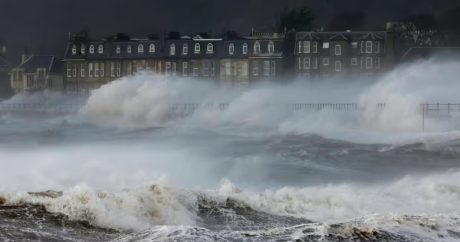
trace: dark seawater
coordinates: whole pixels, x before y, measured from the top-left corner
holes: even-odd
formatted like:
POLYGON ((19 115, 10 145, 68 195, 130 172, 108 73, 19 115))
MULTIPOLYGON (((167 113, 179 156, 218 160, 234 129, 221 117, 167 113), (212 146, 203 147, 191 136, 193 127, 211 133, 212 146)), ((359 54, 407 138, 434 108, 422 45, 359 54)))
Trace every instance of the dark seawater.
POLYGON ((436 140, 422 139, 396 144, 374 143, 366 144, 310 134, 270 134, 265 132, 245 134, 234 132, 199 129, 161 128, 149 128, 122 130, 54 119, 42 125, 28 126, 20 122, 5 122, 1 130, 0 149, 2 171, 0 199, 0 240, 5 241, 351 241, 460 241, 460 210, 457 205, 460 200, 460 141, 456 132, 438 134, 436 140))

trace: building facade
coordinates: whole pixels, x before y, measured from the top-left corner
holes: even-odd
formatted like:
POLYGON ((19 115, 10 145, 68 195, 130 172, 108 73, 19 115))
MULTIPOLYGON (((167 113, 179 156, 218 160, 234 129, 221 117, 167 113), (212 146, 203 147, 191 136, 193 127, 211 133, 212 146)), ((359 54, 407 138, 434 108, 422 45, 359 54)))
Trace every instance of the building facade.
POLYGON ((15 93, 37 91, 47 89, 57 91, 63 90, 63 82, 62 75, 63 71, 62 62, 63 61, 54 56, 48 55, 33 55, 23 59, 22 63, 18 66, 12 69, 10 73, 10 79, 11 87, 15 93))
POLYGON ((295 58, 295 71, 299 77, 309 79, 321 77, 333 77, 337 76, 344 77, 375 76, 392 67, 391 58, 392 54, 391 41, 387 36, 387 32, 383 31, 365 32, 304 32, 296 33, 294 54, 295 58))

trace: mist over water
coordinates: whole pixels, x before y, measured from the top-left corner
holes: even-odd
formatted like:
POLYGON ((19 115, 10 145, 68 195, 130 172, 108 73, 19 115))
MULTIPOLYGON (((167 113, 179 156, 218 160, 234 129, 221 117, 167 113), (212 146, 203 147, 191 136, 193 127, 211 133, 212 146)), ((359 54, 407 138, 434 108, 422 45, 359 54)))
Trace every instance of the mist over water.
MULTIPOLYGON (((91 225, 118 230, 115 235, 95 232, 121 241, 145 238, 191 240, 246 238, 244 233, 253 233, 253 240, 309 238, 337 239, 335 235, 350 239, 358 230, 378 233, 375 238, 408 241, 403 238, 437 240, 439 235, 454 240, 459 226, 460 211, 457 207, 460 197, 460 136, 457 113, 453 112, 450 117, 425 117, 426 129, 422 133, 420 103, 460 103, 459 92, 460 61, 431 59, 406 65, 375 79, 339 79, 306 81, 302 80, 281 80, 277 83, 260 83, 245 87, 230 87, 199 80, 156 75, 146 72, 119 79, 93 91, 87 99, 48 93, 15 96, 5 103, 83 103, 77 114, 36 118, 12 114, 2 114, 0 130, 0 197, 9 205, 34 204, 44 205, 47 212, 63 214, 73 221, 88 221, 91 225), (359 111, 293 111, 288 105, 302 103, 357 103, 359 111), (172 108, 178 104, 198 104, 199 108, 185 117, 172 108), (60 196, 27 193, 47 190, 64 191, 60 196), (384 109, 378 108, 381 103, 387 104, 384 109), (218 108, 220 104, 229 105, 222 109, 218 108)), ((0 224, 6 224, 0 210, 0 224)), ((0 239, 9 233, 0 231, 0 239)))

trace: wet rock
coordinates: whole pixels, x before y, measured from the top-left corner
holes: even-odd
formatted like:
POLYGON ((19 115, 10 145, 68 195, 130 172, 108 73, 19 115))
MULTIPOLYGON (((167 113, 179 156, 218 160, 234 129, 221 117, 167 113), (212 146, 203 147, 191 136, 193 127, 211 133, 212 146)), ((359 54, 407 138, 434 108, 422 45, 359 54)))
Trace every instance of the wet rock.
POLYGON ((61 197, 63 194, 63 192, 61 191, 57 191, 47 190, 49 191, 39 192, 28 192, 29 195, 38 197, 42 197, 55 198, 53 199, 61 197))

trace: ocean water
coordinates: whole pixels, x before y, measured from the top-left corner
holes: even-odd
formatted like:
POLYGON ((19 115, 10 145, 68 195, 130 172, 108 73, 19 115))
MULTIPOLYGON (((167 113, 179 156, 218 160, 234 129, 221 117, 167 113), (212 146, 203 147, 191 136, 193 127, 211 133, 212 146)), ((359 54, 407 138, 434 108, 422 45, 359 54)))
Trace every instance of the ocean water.
POLYGON ((309 83, 296 80, 277 85, 264 83, 249 87, 224 87, 202 81, 160 76, 144 73, 120 79, 95 91, 86 99, 47 93, 17 95, 5 103, 45 102, 55 104, 82 102, 83 106, 79 112, 67 115, 19 113, 2 113, 0 122, 0 241, 456 241, 460 240, 460 151, 459 113, 426 116, 424 132, 418 106, 422 103, 460 103, 459 62, 455 60, 443 61, 433 59, 404 66, 375 80, 326 80, 309 83), (291 103, 359 103, 359 111, 346 112, 326 110, 313 112, 293 111, 285 107, 291 103), (172 104, 199 103, 201 108, 185 116, 170 111, 172 104), (229 104, 226 110, 209 109, 209 104, 229 104), (387 103, 384 110, 376 108, 377 103, 387 103))

